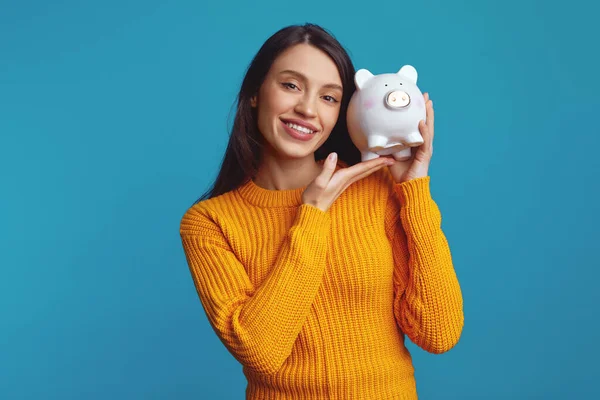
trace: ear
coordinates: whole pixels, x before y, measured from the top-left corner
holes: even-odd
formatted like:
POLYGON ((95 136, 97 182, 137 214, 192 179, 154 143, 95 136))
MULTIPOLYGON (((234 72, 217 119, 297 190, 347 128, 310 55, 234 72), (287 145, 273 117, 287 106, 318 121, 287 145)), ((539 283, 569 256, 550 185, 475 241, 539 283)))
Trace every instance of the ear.
POLYGON ((401 75, 412 81, 412 83, 416 84, 417 82, 418 75, 416 70, 413 66, 409 65, 405 65, 396 74, 401 75))
POLYGON ((374 76, 371 72, 366 69, 359 69, 355 74, 355 83, 357 87, 359 90, 363 88, 367 82, 369 80, 374 76))
POLYGON ((250 103, 252 108, 255 108, 257 105, 257 99, 256 95, 250 98, 250 103))

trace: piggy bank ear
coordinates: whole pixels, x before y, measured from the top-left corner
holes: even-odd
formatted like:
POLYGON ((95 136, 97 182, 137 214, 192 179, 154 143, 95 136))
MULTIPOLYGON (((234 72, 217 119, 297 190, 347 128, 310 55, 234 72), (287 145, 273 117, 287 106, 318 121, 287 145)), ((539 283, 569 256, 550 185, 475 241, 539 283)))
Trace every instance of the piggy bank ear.
POLYGON ((366 69, 359 69, 355 74, 355 83, 356 85, 359 90, 363 88, 367 81, 371 79, 374 75, 369 71, 366 69))
POLYGON ((416 70, 413 66, 409 65, 404 65, 396 74, 401 75, 412 81, 415 85, 417 82, 418 75, 416 70))

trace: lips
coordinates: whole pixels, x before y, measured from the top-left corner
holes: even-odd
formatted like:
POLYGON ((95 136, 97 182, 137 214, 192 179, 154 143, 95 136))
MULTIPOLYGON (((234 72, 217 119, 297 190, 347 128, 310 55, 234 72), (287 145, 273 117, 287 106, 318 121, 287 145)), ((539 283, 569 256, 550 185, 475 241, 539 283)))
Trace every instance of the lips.
POLYGON ((316 136, 314 134, 304 133, 300 131, 289 126, 288 127, 288 123, 281 121, 281 125, 284 131, 291 137, 297 140, 304 141, 304 142, 314 140, 312 139, 316 136))
POLYGON ((305 121, 297 119, 287 119, 281 118, 281 120, 285 123, 291 123, 305 127, 315 132, 316 134, 319 130, 319 129, 313 125, 305 121))

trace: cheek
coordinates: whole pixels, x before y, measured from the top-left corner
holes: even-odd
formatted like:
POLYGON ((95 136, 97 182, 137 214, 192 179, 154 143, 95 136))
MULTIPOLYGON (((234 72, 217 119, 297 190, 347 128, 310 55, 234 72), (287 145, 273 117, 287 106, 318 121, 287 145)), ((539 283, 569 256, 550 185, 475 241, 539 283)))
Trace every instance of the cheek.
POLYGON ((321 114, 321 121, 330 131, 334 127, 338 119, 339 115, 339 107, 337 108, 331 107, 327 107, 325 110, 321 111, 320 116, 321 114))
POLYGON ((263 92, 263 108, 265 109, 265 113, 274 114, 281 114, 287 111, 289 108, 294 106, 295 99, 293 95, 282 90, 275 85, 277 84, 274 84, 269 87, 266 87, 263 92))
POLYGON ((259 128, 264 128, 265 121, 267 120, 269 112, 269 108, 267 104, 264 103, 266 102, 259 101, 258 104, 256 112, 257 117, 257 121, 259 128))
POLYGON ((258 123, 261 128, 265 128, 271 125, 273 119, 278 113, 278 104, 273 97, 266 93, 260 100, 258 104, 258 123))

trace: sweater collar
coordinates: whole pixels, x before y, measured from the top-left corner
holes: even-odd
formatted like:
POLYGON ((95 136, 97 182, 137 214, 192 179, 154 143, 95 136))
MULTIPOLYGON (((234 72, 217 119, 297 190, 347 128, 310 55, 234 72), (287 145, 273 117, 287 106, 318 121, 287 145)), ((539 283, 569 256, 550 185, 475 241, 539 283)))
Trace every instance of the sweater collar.
MULTIPOLYGON (((308 185, 294 189, 280 190, 273 190, 264 188, 255 183, 252 179, 248 179, 245 183, 238 187, 237 192, 245 199, 252 204, 262 207, 290 207, 302 205, 302 194, 308 185)), ((336 167, 336 171, 341 167, 340 160, 336 167)), ((322 165, 325 160, 319 160, 318 163, 322 165)))

